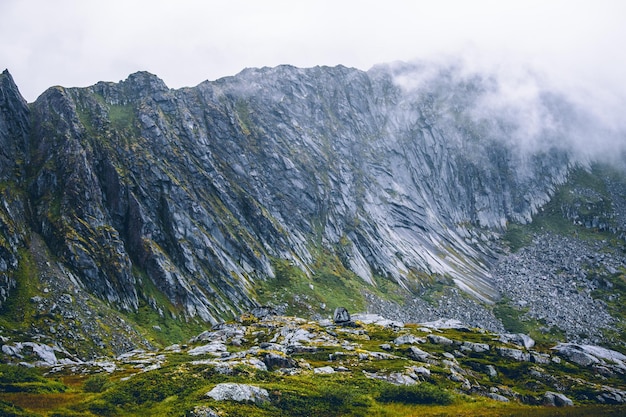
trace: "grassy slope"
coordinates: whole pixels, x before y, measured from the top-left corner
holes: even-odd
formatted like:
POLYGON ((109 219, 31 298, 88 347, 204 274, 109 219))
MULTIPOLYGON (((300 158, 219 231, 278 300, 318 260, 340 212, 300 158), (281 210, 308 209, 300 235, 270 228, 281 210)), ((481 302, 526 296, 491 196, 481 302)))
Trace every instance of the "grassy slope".
MULTIPOLYGON (((235 366, 229 374, 220 373, 213 364, 192 364, 192 360, 203 359, 182 353, 161 352, 166 358, 161 369, 141 372, 132 364, 123 365, 113 374, 75 374, 69 371, 44 377, 38 369, 24 370, 4 365, 0 367, 0 411, 7 415, 74 416, 186 416, 197 406, 208 406, 227 416, 300 416, 304 415, 337 416, 559 416, 618 416, 626 412, 626 406, 602 406, 576 398, 577 407, 562 409, 525 405, 517 402, 501 403, 479 395, 458 392, 458 385, 449 379, 449 370, 437 364, 428 365, 431 375, 426 382, 407 388, 397 387, 386 382, 367 378, 363 371, 384 374, 403 371, 407 366, 425 366, 407 357, 407 346, 393 346, 391 353, 398 358, 385 360, 355 359, 358 353, 380 351, 380 344, 388 343, 400 334, 426 335, 418 326, 408 326, 398 331, 374 325, 361 325, 358 334, 336 330, 343 341, 358 344, 356 351, 338 347, 321 348, 318 352, 293 355, 299 362, 306 361, 313 367, 343 365, 350 371, 318 376, 304 366, 294 375, 264 371, 244 366, 235 366), (271 402, 261 405, 214 401, 204 396, 216 383, 235 382, 256 385, 269 390, 271 402), (344 352, 343 359, 330 360, 328 353, 344 352)), ((487 389, 508 387, 523 395, 540 396, 551 387, 539 382, 532 372, 536 365, 501 358, 492 351, 480 354, 471 353, 457 359, 463 369, 478 369, 484 364, 492 364, 498 371, 498 377, 490 378, 479 372, 473 372, 472 380, 487 389)), ((581 378, 591 382, 626 388, 623 380, 598 376, 591 371, 564 363, 550 363, 540 367, 566 386, 565 393, 570 396, 592 395, 592 385, 581 386, 577 381, 581 378)), ((498 345, 493 335, 477 331, 445 330, 439 334, 455 340, 498 345)), ((249 320, 243 346, 228 345, 230 354, 255 346, 253 339, 259 330, 269 331, 268 323, 249 320)), ((439 358, 456 348, 427 342, 419 346, 439 358)), ((321 327, 301 320, 297 325, 314 332, 326 332, 321 327)), ((537 351, 549 352, 548 346, 539 345, 537 351)))

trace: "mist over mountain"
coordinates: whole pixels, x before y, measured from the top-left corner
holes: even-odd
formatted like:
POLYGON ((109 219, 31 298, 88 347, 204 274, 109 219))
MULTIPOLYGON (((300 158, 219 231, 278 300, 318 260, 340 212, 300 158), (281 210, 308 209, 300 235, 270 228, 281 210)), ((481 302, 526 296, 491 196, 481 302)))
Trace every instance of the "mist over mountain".
MULTIPOLYGON (((86 357, 104 349, 119 351, 150 343, 136 330, 151 325, 146 316, 159 323, 218 323, 265 303, 288 312, 328 315, 339 305, 362 310, 379 310, 416 320, 442 315, 502 331, 506 327, 494 306, 510 300, 518 275, 510 276, 511 231, 528 224, 546 209, 573 227, 610 233, 622 246, 625 221, 623 206, 624 131, 613 116, 583 106, 578 97, 551 87, 540 78, 525 74, 515 77, 471 71, 457 64, 397 63, 377 66, 366 72, 341 66, 305 68, 286 66, 245 70, 237 75, 172 91, 155 75, 139 71, 120 83, 101 82, 86 88, 51 87, 32 104, 25 103, 7 70, 0 77, 0 173, 2 196, 0 211, 0 299, 4 315, 35 323, 34 329, 20 329, 23 335, 55 339, 59 330, 79 340, 89 334, 100 342, 63 342, 86 357), (559 198, 555 213, 550 210, 556 194, 559 198), (112 332, 119 340, 107 340, 112 332)), ((606 258, 591 275, 583 258, 571 260, 571 277, 557 268, 552 273, 561 280, 601 281, 624 271, 624 253, 605 248, 606 258)), ((603 329, 616 329, 607 305, 601 305, 580 320, 599 325, 585 337, 601 341, 603 329)), ((548 322, 556 322, 546 305, 553 289, 548 287, 527 314, 548 322)), ((597 297, 589 291, 563 310, 572 314, 597 297)), ((568 336, 574 337, 578 324, 562 324, 568 336)), ((572 244, 578 256, 589 248, 572 244)), ((515 259, 529 262, 522 251, 515 259)))

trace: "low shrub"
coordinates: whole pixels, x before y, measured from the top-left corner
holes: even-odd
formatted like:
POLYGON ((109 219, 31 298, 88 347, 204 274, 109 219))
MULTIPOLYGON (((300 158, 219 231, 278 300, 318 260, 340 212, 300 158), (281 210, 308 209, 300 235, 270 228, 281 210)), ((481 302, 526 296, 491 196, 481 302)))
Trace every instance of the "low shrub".
POLYGON ((91 376, 87 379, 83 385, 83 391, 88 392, 95 393, 99 393, 105 391, 110 385, 110 383, 107 374, 96 374, 91 376))
POLYGON ((312 415, 329 416, 327 417, 348 415, 355 416, 368 416, 369 401, 361 394, 355 391, 349 386, 339 386, 332 384, 320 388, 317 392, 311 391, 308 395, 304 395, 300 392, 295 392, 285 391, 278 393, 272 393, 272 401, 281 411, 281 416, 308 416, 312 415))
POLYGON ((387 386, 381 389, 378 398, 378 402, 395 402, 407 404, 429 404, 446 405, 452 403, 453 398, 447 391, 434 385, 427 383, 422 383, 415 385, 399 385, 401 386, 391 385, 387 386))
POLYGON ((5 401, 0 400, 0 415, 7 417, 28 417, 32 416, 32 414, 15 405, 5 401))

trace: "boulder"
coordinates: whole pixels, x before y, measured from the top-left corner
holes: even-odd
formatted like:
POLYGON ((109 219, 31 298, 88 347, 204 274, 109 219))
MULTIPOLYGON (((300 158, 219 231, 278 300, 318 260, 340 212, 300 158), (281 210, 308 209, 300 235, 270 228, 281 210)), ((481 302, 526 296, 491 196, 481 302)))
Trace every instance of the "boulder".
POLYGON ((432 375, 431 374, 430 370, 422 366, 418 367, 415 367, 411 368, 413 372, 417 375, 425 377, 429 377, 432 375))
POLYGON ((413 359, 416 360, 420 361, 424 361, 431 356, 429 353, 422 350, 414 346, 411 346, 408 351, 408 356, 413 359))
POLYGON ((607 361, 617 367, 626 370, 626 356, 619 352, 593 345, 582 345, 571 343, 561 343, 553 348, 559 355, 572 362, 582 366, 588 366, 598 364, 603 364, 607 361))
POLYGON ((544 405, 561 407, 568 406, 574 406, 573 401, 564 395, 564 394, 547 391, 543 397, 543 401, 544 405))
POLYGON ((381 373, 363 371, 364 375, 369 378, 387 382, 396 385, 415 385, 416 381, 409 376, 398 372, 387 374, 379 374, 381 373))
POLYGON ((487 393, 486 395, 487 397, 500 402, 509 402, 509 399, 499 394, 495 393, 487 393))
POLYGON ((491 378, 493 378, 497 377, 498 374, 497 371, 493 365, 490 364, 485 366, 485 371, 487 375, 491 378))
POLYGON ((523 351, 518 349, 499 347, 495 351, 502 357, 512 359, 519 361, 529 361, 530 357, 529 353, 523 351))
POLYGON ((283 368, 293 368, 297 366, 296 361, 290 357, 281 355, 273 352, 268 352, 270 353, 265 354, 263 358, 263 362, 266 366, 268 370, 280 369, 283 368))
POLYGON ((221 401, 228 400, 240 402, 250 402, 258 405, 269 402, 270 400, 268 391, 259 387, 246 384, 232 383, 221 383, 217 385, 205 395, 217 401, 221 401))
POLYGON ((6 344, 1 347, 2 351, 5 355, 12 356, 19 359, 23 359, 26 357, 34 356, 40 359, 33 364, 37 366, 53 366, 59 363, 55 353, 55 348, 45 344, 30 342, 18 342, 13 345, 6 344))
POLYGON ((547 354, 536 352, 530 352, 530 360, 532 363, 543 364, 548 364, 552 361, 551 360, 550 356, 547 354))
POLYGON ((349 313, 347 309, 343 307, 337 307, 335 310, 333 315, 333 319, 334 323, 339 324, 346 324, 351 322, 351 318, 349 313))
POLYGON ((314 371, 315 374, 331 374, 335 373, 335 370, 330 366, 325 366, 323 367, 315 368, 314 371))
POLYGON ((466 341, 461 344, 460 349, 462 351, 470 351, 478 353, 482 353, 486 352, 490 350, 490 346, 489 344, 481 343, 475 343, 466 341))
POLYGON ((434 344, 445 345, 451 345, 454 343, 451 339, 445 338, 447 337, 431 334, 427 335, 429 341, 434 344))
POLYGON ((604 391, 598 395, 597 395, 596 399, 601 403, 606 404, 622 404, 626 403, 626 392, 624 391, 613 388, 607 386, 603 386, 604 391))
POLYGON ((208 344, 196 347, 189 350, 187 354, 194 356, 202 355, 206 354, 210 354, 214 356, 222 356, 222 353, 227 352, 227 348, 225 344, 218 342, 213 342, 208 344))
POLYGON ((525 334, 518 333, 516 334, 500 334, 500 342, 514 344, 521 347, 528 349, 532 348, 535 344, 535 341, 529 336, 525 334))
POLYGON ((426 342, 427 341, 423 338, 417 337, 411 334, 406 334, 396 338, 393 342, 396 346, 398 346, 406 344, 421 344, 426 342))

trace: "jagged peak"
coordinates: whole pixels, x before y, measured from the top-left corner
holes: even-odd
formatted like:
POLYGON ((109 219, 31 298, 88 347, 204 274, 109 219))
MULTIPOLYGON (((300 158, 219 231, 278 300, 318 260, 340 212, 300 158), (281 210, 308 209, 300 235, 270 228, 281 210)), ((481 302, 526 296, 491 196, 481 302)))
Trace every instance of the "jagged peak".
POLYGON ((26 105, 26 101, 21 94, 13 78, 8 69, 5 69, 0 75, 0 101, 4 106, 10 100, 16 100, 20 101, 24 105, 26 105))

